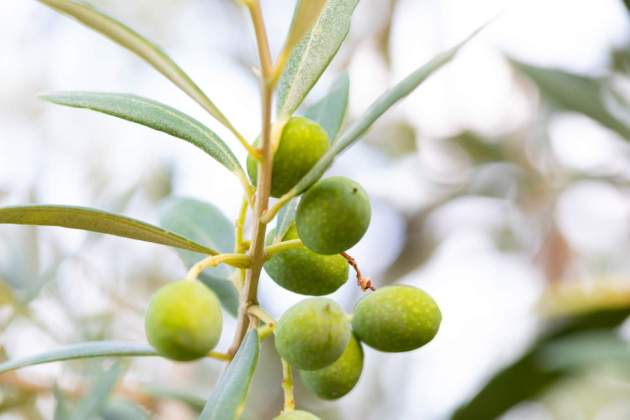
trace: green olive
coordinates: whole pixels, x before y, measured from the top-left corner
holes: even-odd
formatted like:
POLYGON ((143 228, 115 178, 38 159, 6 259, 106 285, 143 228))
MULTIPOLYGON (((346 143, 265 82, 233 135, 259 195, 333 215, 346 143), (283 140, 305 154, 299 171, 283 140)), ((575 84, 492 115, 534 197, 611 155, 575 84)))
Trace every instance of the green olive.
POLYGON ((290 364, 299 369, 308 370, 319 369, 329 365, 339 358, 344 351, 351 334, 348 318, 340 306, 331 299, 318 297, 306 299, 289 308, 278 321, 275 332, 275 346, 279 354, 290 364))
POLYGON ((149 303, 145 318, 145 328, 148 341, 162 356, 179 361, 189 361, 206 356, 216 345, 221 335, 222 325, 222 314, 219 300, 209 288, 200 282, 187 280, 182 280, 162 286, 154 295, 149 303))
POLYGON ((308 412, 300 410, 295 410, 293 411, 289 411, 281 414, 272 420, 321 420, 320 418, 308 412))
MULTIPOLYGON (((280 197, 291 189, 317 162, 329 147, 328 135, 325 130, 316 123, 304 117, 291 117, 284 127, 273 158, 271 194, 274 197, 280 197)), ((247 170, 252 182, 256 185, 258 163, 254 158, 248 157, 247 162, 247 170)), ((255 143, 259 145, 259 140, 255 143)))
POLYGON ((359 380, 363 367, 363 351, 360 343, 353 335, 348 343, 344 352, 339 359, 330 365, 319 370, 305 371, 299 371, 305 386, 320 398, 331 400, 341 398, 352 390, 359 380))
MULTIPOLYGON (((339 255, 332 255, 328 256, 317 254, 305 248, 285 251, 274 256, 264 264, 265 271, 276 283, 286 289, 300 294, 316 296, 326 295, 334 292, 348 280, 348 264, 345 258, 339 255)), ((294 223, 284 236, 283 240, 299 239, 294 223)), ((268 237, 272 239, 275 232, 273 229, 268 237)))
POLYGON ((298 207, 296 218, 298 233, 306 247, 319 254, 335 254, 345 251, 353 246, 363 237, 370 223, 371 211, 368 195, 359 184, 345 177, 331 177, 318 182, 304 194, 298 207))
POLYGON ((361 299, 354 308, 352 320, 352 327, 354 332, 360 340, 374 349, 386 352, 402 352, 416 349, 424 345, 433 339, 437 333, 441 322, 441 312, 434 300, 425 292, 417 288, 409 286, 387 286, 379 289, 361 299))

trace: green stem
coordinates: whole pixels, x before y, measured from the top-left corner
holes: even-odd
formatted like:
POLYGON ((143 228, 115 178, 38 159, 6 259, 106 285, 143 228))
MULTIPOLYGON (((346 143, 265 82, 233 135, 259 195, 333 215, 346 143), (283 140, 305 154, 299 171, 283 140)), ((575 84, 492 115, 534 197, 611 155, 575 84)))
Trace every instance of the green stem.
POLYGON ((249 307, 257 304, 257 296, 258 284, 264 260, 264 247, 266 228, 266 224, 261 221, 261 217, 268 207, 271 185, 271 174, 273 153, 272 146, 272 99, 273 89, 269 81, 272 76, 273 69, 270 50, 263 16, 259 0, 250 0, 247 4, 255 30, 261 66, 262 132, 262 158, 258 164, 258 176, 257 191, 253 215, 253 237, 249 253, 251 260, 251 265, 247 273, 245 284, 241 293, 238 321, 234 339, 228 354, 235 354, 241 344, 250 325, 250 315, 248 311, 249 307))
POLYGON ((206 269, 210 267, 215 267, 223 263, 239 268, 248 268, 251 264, 250 258, 246 254, 236 253, 225 253, 227 254, 222 254, 210 256, 198 262, 192 266, 185 279, 192 280, 196 280, 201 273, 206 269))
POLYGON ((266 324, 269 325, 275 325, 275 321, 271 315, 267 313, 264 309, 257 305, 253 305, 255 306, 251 306, 248 310, 248 313, 255 316, 266 324))
POLYGON ((278 199, 274 205, 268 210, 264 213, 261 219, 263 223, 269 223, 277 214, 291 199, 295 197, 295 195, 291 190, 278 199))
POLYGON ((292 369, 288 362, 282 359, 283 377, 282 386, 284 394, 284 407, 283 412, 287 412, 295 410, 295 402, 293 386, 293 376, 292 369))
POLYGON ((277 243, 269 246, 264 249, 266 259, 268 259, 279 253, 294 249, 300 249, 304 248, 303 242, 299 239, 293 239, 295 240, 290 240, 277 243))

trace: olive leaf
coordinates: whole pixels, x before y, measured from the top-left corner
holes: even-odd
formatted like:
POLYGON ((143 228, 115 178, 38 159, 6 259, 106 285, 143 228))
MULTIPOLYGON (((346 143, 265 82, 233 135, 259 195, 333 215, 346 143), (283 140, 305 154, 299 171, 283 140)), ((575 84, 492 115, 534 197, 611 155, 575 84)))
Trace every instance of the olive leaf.
POLYGON ((235 420, 239 418, 244 408, 245 402, 258 360, 260 348, 260 344, 257 331, 254 329, 248 333, 233 360, 228 366, 216 385, 214 390, 198 420, 235 420))
POLYGON ((284 69, 287 59, 295 46, 312 27, 317 18, 319 17, 327 0, 298 0, 295 8, 291 26, 284 45, 277 61, 275 72, 280 74, 284 69))
MULTIPOLYGON (((561 320, 549 331, 541 336, 523 355, 507 366, 498 371, 469 401, 461 405, 451 418, 457 420, 498 418, 512 407, 539 394, 571 373, 571 363, 557 363, 558 349, 567 349, 562 344, 584 334, 592 334, 598 331, 609 330, 617 327, 626 320, 630 312, 630 307, 615 308, 611 307, 597 310, 561 320)), ((588 362, 596 355, 590 354, 588 358, 581 360, 588 362)), ((565 357, 564 352, 561 357, 565 357)))
POLYGON ((76 408, 72 414, 69 420, 81 420, 98 418, 106 406, 108 398, 125 369, 122 363, 117 362, 108 370, 99 375, 89 392, 82 398, 79 401, 76 408))
MULTIPOLYGON (((160 225, 164 228, 190 239, 223 252, 234 252, 234 227, 230 220, 217 208, 212 204, 189 198, 177 197, 168 198, 160 207, 160 225)), ((200 274, 199 279, 217 294, 223 306, 234 317, 238 312, 238 292, 230 279, 233 270, 224 264, 214 268, 209 268, 200 274)), ((185 265, 189 268, 205 256, 198 253, 181 250, 177 252, 185 265)))
POLYGON ((535 83, 543 95, 555 105, 562 109, 581 113, 595 120, 604 126, 616 132, 626 140, 630 140, 630 127, 623 121, 619 119, 608 109, 605 98, 607 92, 603 80, 592 78, 555 69, 532 66, 512 59, 511 64, 535 83))
POLYGON ((343 72, 333 84, 327 94, 307 108, 304 115, 308 118, 316 122, 325 129, 331 142, 334 142, 346 116, 349 98, 350 79, 347 72, 343 72))
POLYGON ((13 224, 63 227, 107 234, 180 248, 202 253, 216 255, 217 251, 169 231, 135 219, 94 209, 78 207, 47 205, 11 207, 0 208, 0 224, 13 224))
POLYGON ((297 198, 294 198, 281 209, 278 215, 275 230, 273 241, 275 243, 280 242, 287 232, 295 219, 296 214, 299 201, 297 198))
POLYGON ((395 104, 415 90, 426 79, 451 61, 466 43, 488 25, 484 24, 470 35, 463 41, 451 48, 439 54, 427 63, 423 65, 393 87, 384 93, 365 111, 363 115, 342 133, 337 140, 312 169, 283 197, 284 201, 301 193, 307 189, 322 176, 338 155, 357 141, 370 128, 372 124, 395 104))
POLYGON ((96 341, 75 344, 52 350, 46 352, 31 356, 15 359, 0 363, 0 374, 13 370, 25 367, 54 362, 79 359, 109 357, 146 356, 158 356, 157 352, 148 345, 142 344, 118 341, 96 341))
POLYGON ((293 49, 278 85, 277 114, 282 118, 292 115, 302 102, 315 83, 316 83, 335 55, 349 32, 352 14, 359 0, 328 0, 320 14, 309 31, 293 49))
POLYGON ((140 124, 184 140, 196 146, 211 156, 228 169, 240 177, 245 177, 244 172, 237 159, 227 145, 214 132, 197 120, 165 104, 146 98, 130 94, 95 92, 61 92, 42 95, 43 99, 56 104, 76 108, 80 108, 92 110, 140 124))
POLYGON ((72 17, 88 27, 100 33, 138 56, 148 63, 171 81, 209 112, 216 119, 233 132, 236 131, 227 118, 217 107, 180 67, 157 46, 140 35, 122 23, 108 16, 85 4, 70 0, 38 0, 42 3, 61 13, 72 17))

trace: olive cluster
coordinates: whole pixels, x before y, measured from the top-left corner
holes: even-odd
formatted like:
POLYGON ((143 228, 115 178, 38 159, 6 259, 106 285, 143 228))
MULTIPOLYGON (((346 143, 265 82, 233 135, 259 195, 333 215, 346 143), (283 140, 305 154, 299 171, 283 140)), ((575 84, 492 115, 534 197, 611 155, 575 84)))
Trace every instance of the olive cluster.
MULTIPOLYGON (((345 177, 330 177, 317 182, 303 194, 293 222, 280 239, 274 230, 269 233, 267 241, 300 239, 305 247, 283 251, 270 258, 264 265, 265 272, 280 286, 295 293, 312 296, 287 309, 275 326, 275 347, 282 358, 299 371, 303 382, 313 393, 324 399, 336 399, 348 394, 357 383, 363 368, 363 343, 382 352, 402 352, 416 349, 434 339, 441 321, 441 313, 433 298, 416 287, 395 285, 381 288, 364 296, 349 315, 333 300, 321 296, 330 294, 345 284, 349 276, 349 261, 345 252, 363 237, 370 223, 371 209, 367 194, 359 184, 345 177)), ((152 298, 146 316, 146 330, 149 341, 162 355, 180 361, 191 360, 204 356, 215 346, 220 336, 222 321, 219 301, 212 291, 199 282, 181 281, 163 287, 152 298)), ((271 194, 278 198, 291 189, 317 162, 330 146, 327 134, 319 125, 303 117, 293 117, 286 123, 274 152, 271 194)), ((284 413, 275 419, 294 420, 318 419, 314 415, 298 410, 284 413)), ((257 167, 251 159, 248 163, 249 175, 255 182, 257 167)))

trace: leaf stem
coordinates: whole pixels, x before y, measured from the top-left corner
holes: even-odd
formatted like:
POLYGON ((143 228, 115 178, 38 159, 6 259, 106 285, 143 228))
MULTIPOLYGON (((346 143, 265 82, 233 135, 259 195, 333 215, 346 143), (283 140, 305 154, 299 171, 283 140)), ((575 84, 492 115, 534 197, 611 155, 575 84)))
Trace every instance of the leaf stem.
POLYGON ((255 316, 266 324, 271 326, 275 325, 275 321, 271 315, 266 312, 263 308, 258 305, 255 305, 248 308, 248 313, 255 316))
POLYGON ((286 360, 282 359, 283 378, 282 382, 282 386, 284 394, 284 407, 283 412, 287 412, 295 410, 295 400, 293 388, 293 377, 292 368, 286 360))
POLYGON ((270 82, 273 69, 268 39, 263 16, 259 0, 249 0, 247 5, 254 26, 261 67, 262 134, 262 158, 258 163, 258 183, 253 215, 253 230, 252 241, 249 253, 251 262, 241 294, 238 321, 234 339, 228 354, 235 354, 250 326, 250 315, 247 308, 257 304, 257 296, 258 284, 265 256, 264 247, 266 228, 266 224, 261 222, 261 215, 267 210, 271 186, 271 174, 273 153, 272 146, 272 100, 273 88, 270 82))
POLYGON ((265 253, 265 258, 268 259, 277 254, 283 252, 294 249, 299 249, 304 248, 303 242, 299 239, 295 239, 293 240, 289 240, 277 243, 269 246, 264 249, 265 253))
POLYGON ((191 280, 196 280, 201 273, 206 269, 210 267, 215 267, 222 263, 224 263, 239 268, 248 268, 252 264, 248 255, 240 253, 228 253, 210 256, 209 256, 193 265, 187 274, 186 279, 191 280))
POLYGON ((261 221, 264 223, 268 223, 272 221, 277 214, 291 199, 295 197, 296 194, 293 194, 291 190, 278 199, 274 205, 262 215, 261 221))
POLYGON ((227 362, 229 362, 234 358, 230 355, 225 353, 210 351, 207 356, 208 358, 212 358, 217 360, 227 362))

